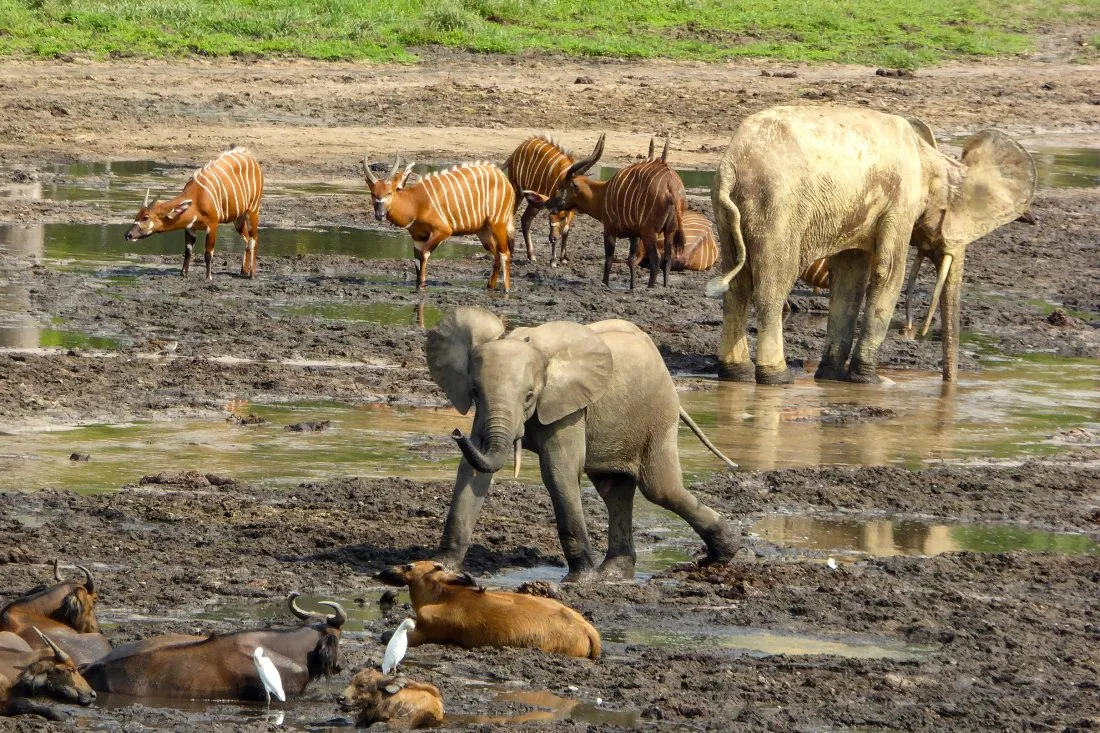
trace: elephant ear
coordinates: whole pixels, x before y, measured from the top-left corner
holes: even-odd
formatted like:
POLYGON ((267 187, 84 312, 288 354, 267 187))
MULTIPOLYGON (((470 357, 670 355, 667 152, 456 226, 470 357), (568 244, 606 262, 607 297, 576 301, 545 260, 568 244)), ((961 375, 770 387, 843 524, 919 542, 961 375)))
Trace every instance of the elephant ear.
POLYGON ((1023 147, 1003 133, 993 130, 984 130, 967 139, 963 147, 961 161, 965 168, 962 180, 949 203, 942 224, 942 233, 947 253, 953 253, 1004 224, 1014 220, 1029 208, 1036 186, 1036 169, 1033 159, 1023 147))
POLYGON ((426 354, 430 376, 443 390, 456 409, 464 415, 468 412, 472 404, 471 390, 472 384, 469 374, 470 354, 477 345, 500 338, 504 331, 504 326, 499 318, 487 310, 471 307, 459 307, 442 319, 438 325, 427 333, 426 354))
POLYGON ((921 119, 914 117, 907 117, 905 118, 917 135, 934 149, 939 149, 931 128, 921 119))
POLYGON ((609 348, 596 332, 580 324, 562 321, 549 323, 533 328, 516 329, 507 337, 526 340, 547 359, 544 384, 536 409, 537 416, 542 425, 550 424, 597 401, 607 391, 613 368, 613 358, 609 348))

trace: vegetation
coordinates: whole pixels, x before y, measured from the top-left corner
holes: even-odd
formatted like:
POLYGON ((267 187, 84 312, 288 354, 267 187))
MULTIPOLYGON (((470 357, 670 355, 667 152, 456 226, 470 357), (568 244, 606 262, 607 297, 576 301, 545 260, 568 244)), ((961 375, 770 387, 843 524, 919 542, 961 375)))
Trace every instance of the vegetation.
POLYGON ((838 61, 909 67, 954 57, 1012 54, 1029 49, 1033 30, 1042 24, 1089 23, 1100 20, 1098 0, 844 0, 600 0, 390 0, 112 0, 0 0, 0 55, 53 56, 80 52, 97 56, 270 55, 331 59, 415 60, 415 47, 437 45, 487 52, 520 53, 533 50, 579 56, 653 57, 712 60, 743 56, 766 57, 796 61, 838 61))

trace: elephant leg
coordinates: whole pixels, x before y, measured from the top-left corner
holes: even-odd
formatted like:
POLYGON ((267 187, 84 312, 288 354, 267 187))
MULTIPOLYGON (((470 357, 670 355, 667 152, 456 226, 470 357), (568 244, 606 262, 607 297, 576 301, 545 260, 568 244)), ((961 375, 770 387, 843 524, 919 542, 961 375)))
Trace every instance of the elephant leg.
POLYGON ((565 581, 570 582, 579 580, 593 571, 595 565, 581 503, 580 483, 585 461, 585 432, 584 411, 579 411, 545 428, 533 441, 538 446, 541 474, 550 496, 554 510, 560 542, 569 568, 565 581))
POLYGON ((892 222, 885 222, 880 230, 866 295, 866 300, 860 334, 848 371, 848 379, 853 382, 876 383, 880 381, 876 371, 878 349, 885 338, 904 283, 905 262, 911 231, 892 222))
POLYGON ((785 384, 793 381, 793 376, 785 361, 782 326, 784 305, 798 275, 797 265, 786 262, 794 254, 786 254, 782 257, 772 252, 773 259, 759 258, 749 263, 753 267, 753 299, 758 323, 757 354, 755 375, 758 384, 785 384))
POLYGON ((650 501, 678 515, 688 523, 706 544, 708 552, 707 562, 720 562, 732 559, 738 548, 738 543, 734 538, 726 520, 712 509, 703 504, 683 486, 682 474, 677 447, 677 427, 673 426, 664 440, 652 448, 647 460, 643 462, 639 483, 643 495, 650 501))
POLYGON ((751 273, 744 267, 733 280, 723 299, 723 321, 720 341, 718 375, 720 379, 747 382, 752 382, 755 378, 755 369, 750 356, 747 335, 747 322, 752 293, 751 273))
POLYGON ((608 547, 606 556, 598 571, 604 576, 633 579, 636 556, 633 540, 632 513, 636 481, 632 476, 619 475, 603 476, 589 474, 589 476, 607 507, 608 515, 608 547))
POLYGON ((869 258, 868 253, 861 250, 845 250, 829 257, 828 264, 831 280, 827 338, 820 363, 815 374, 815 380, 846 380, 846 365, 850 355, 854 338, 855 327, 866 288, 869 258))
POLYGON ((458 469, 451 503, 442 538, 436 553, 436 559, 453 567, 460 567, 470 544, 472 533, 485 498, 493 480, 493 474, 477 473, 466 460, 462 458, 458 469))

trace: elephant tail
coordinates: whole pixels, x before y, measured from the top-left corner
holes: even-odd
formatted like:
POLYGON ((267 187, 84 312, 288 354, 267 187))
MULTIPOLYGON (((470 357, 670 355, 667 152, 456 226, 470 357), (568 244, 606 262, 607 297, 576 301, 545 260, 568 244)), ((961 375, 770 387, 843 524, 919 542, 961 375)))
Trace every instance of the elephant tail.
POLYGON ((732 469, 738 470, 739 466, 719 450, 709 439, 684 409, 680 406, 679 413, 679 417, 702 443, 709 450, 732 469))
POLYGON ((731 199, 729 194, 733 184, 732 166, 728 166, 730 173, 726 176, 721 175, 723 166, 719 166, 719 177, 714 182, 713 194, 715 215, 718 231, 724 245, 728 236, 732 235, 734 247, 736 248, 736 259, 731 270, 719 277, 711 279, 706 285, 706 297, 716 298, 724 295, 733 279, 744 266, 747 260, 746 249, 741 228, 741 216, 738 208, 731 199), (722 180, 728 177, 732 180, 722 180))

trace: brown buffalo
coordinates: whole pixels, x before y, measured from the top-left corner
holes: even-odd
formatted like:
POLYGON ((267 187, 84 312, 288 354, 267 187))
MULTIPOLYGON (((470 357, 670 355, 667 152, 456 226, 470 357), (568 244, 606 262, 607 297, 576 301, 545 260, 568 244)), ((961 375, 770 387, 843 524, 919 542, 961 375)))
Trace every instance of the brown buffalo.
POLYGON ((414 647, 424 643, 452 644, 467 648, 486 646, 535 647, 547 652, 597 659, 601 649, 599 632, 576 611, 553 599, 500 591, 488 591, 478 586, 469 575, 449 572, 439 562, 422 561, 390 568, 377 575, 379 579, 388 584, 409 587, 412 604, 416 613, 416 627, 408 635, 408 646, 414 647))
POLYGON ((355 675, 338 700, 342 711, 356 713, 356 725, 366 727, 378 722, 388 723, 389 727, 421 728, 441 723, 443 718, 443 703, 439 689, 430 684, 411 681, 400 675, 384 676, 374 669, 362 669, 355 675))
POLYGON ((266 700, 265 688, 259 678, 252 656, 256 647, 262 647, 279 671, 287 697, 299 695, 313 678, 340 672, 342 664, 339 646, 341 627, 347 620, 347 614, 337 602, 321 601, 336 612, 328 617, 303 611, 295 601, 299 594, 291 593, 288 606, 297 617, 311 622, 294 628, 253 630, 201 637, 176 634, 137 641, 116 648, 110 654, 83 670, 92 687, 100 691, 132 695, 200 699, 266 700))
POLYGON ((0 715, 38 714, 56 720, 64 717, 50 708, 32 702, 27 698, 38 697, 48 697, 60 701, 89 705, 96 699, 96 693, 77 669, 72 658, 47 637, 36 630, 45 648, 32 650, 28 649, 0 648, 0 715))
POLYGON ((54 575, 59 582, 55 585, 34 591, 7 604, 0 613, 0 631, 16 634, 36 650, 47 648, 35 629, 45 633, 72 658, 77 666, 90 663, 106 655, 111 649, 106 637, 98 632, 98 622, 94 612, 97 597, 91 572, 82 566, 78 566, 86 576, 83 582, 61 580, 57 560, 54 561, 54 575))

